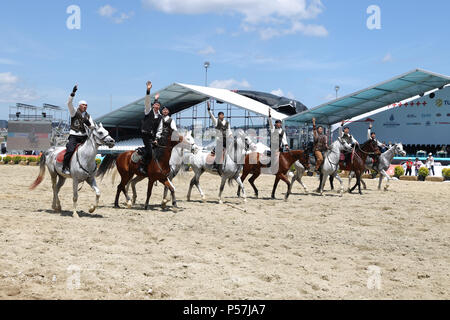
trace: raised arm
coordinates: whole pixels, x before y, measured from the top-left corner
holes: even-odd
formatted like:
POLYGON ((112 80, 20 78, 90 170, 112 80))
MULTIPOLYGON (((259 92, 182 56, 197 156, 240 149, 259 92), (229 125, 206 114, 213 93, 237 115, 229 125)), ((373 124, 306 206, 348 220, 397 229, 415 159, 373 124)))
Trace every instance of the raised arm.
POLYGON ((371 122, 368 129, 367 138, 369 141, 371 138, 371 132, 372 124, 371 122))
POLYGON ((214 127, 216 127, 218 123, 217 119, 216 119, 211 111, 210 105, 210 101, 207 101, 207 109, 214 127))
POLYGON ((271 116, 271 111, 269 108, 269 112, 268 121, 269 127, 271 131, 272 133, 274 129, 274 128, 271 116))
POLYGON ((151 81, 148 81, 146 85, 147 87, 146 95, 145 100, 145 115, 148 115, 150 113, 151 109, 151 98, 150 93, 152 86, 152 85, 151 81))
POLYGON ((77 89, 77 85, 75 85, 72 92, 69 97, 67 105, 68 105, 69 112, 71 117, 75 116, 76 110, 73 106, 73 100, 75 96, 77 89))
POLYGON ((312 117, 313 129, 313 133, 314 139, 316 139, 318 135, 316 127, 316 123, 315 120, 317 119, 313 118, 312 117))

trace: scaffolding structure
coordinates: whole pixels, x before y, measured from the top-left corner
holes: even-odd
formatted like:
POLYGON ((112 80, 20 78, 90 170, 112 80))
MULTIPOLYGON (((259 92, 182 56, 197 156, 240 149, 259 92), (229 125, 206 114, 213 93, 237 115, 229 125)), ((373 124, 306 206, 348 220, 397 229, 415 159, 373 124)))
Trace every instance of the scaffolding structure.
POLYGON ((16 103, 16 106, 9 106, 9 121, 39 122, 51 122, 52 126, 52 129, 50 141, 52 146, 60 146, 66 144, 70 128, 70 117, 67 109, 55 105, 44 103, 42 107, 20 103, 16 103))

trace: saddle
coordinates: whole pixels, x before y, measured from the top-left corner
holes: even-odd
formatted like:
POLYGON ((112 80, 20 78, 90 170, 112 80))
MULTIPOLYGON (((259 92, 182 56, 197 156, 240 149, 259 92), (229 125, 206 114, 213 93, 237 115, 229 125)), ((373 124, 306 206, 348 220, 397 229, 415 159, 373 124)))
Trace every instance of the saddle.
POLYGON ((139 162, 144 159, 143 158, 145 154, 145 148, 141 147, 141 148, 136 149, 133 153, 131 157, 132 162, 136 163, 140 163, 139 162))
MULTIPOLYGON (((66 154, 67 150, 66 147, 65 149, 61 151, 57 154, 56 161, 58 163, 63 163, 65 154, 66 154)), ((73 155, 72 153, 72 158, 73 156, 77 150, 78 148, 81 144, 77 144, 75 148, 73 155)))

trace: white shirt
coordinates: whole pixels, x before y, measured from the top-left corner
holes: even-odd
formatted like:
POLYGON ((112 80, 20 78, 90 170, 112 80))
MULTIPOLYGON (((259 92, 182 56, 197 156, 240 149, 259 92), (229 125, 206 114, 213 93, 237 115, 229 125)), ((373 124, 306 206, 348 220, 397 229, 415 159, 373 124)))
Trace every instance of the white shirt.
MULTIPOLYGON (((158 132, 157 132, 156 136, 158 139, 161 138, 162 131, 163 125, 163 121, 167 121, 166 122, 170 119, 170 116, 166 115, 168 116, 163 117, 158 128, 158 132)), ((177 131, 177 127, 175 122, 172 118, 171 124, 171 128, 174 132, 177 131)))
MULTIPOLYGON (((272 122, 272 118, 270 117, 269 116, 268 120, 271 133, 272 136, 274 136, 274 134, 278 134, 279 135, 282 133, 283 129, 281 128, 275 128, 272 122)), ((284 146, 288 145, 287 141, 286 132, 284 132, 282 138, 281 144, 284 146)))
MULTIPOLYGON (((71 117, 75 116, 77 109, 75 109, 73 105, 73 101, 74 97, 70 96, 67 104, 68 105, 69 113, 71 117)), ((69 135, 82 136, 86 136, 87 134, 88 133, 84 133, 73 131, 75 130, 70 129, 69 135)), ((95 125, 93 121, 91 116, 89 116, 90 127, 91 129, 95 127, 95 125)), ((85 111, 81 114, 84 116, 85 115, 85 111)))
MULTIPOLYGON (((339 134, 340 138, 342 138, 344 134, 342 126, 340 127, 339 128, 339 134)), ((358 144, 357 140, 351 135, 353 145, 354 144, 358 144)))
MULTIPOLYGON (((208 110, 210 117, 213 123, 213 126, 216 127, 217 127, 218 123, 218 121, 222 121, 221 122, 224 127, 226 125, 226 121, 225 117, 223 120, 216 119, 211 111, 212 110, 208 110)), ((232 133, 229 125, 228 124, 226 131, 226 135, 227 137, 232 136, 232 133)))
MULTIPOLYGON (((376 139, 375 140, 376 142, 378 147, 383 147, 383 144, 376 139)), ((371 130, 369 127, 368 131, 368 135, 367 136, 369 141, 371 138, 371 130)))
POLYGON ((430 155, 427 159, 426 164, 427 168, 431 168, 431 166, 434 166, 434 158, 431 156, 430 155))

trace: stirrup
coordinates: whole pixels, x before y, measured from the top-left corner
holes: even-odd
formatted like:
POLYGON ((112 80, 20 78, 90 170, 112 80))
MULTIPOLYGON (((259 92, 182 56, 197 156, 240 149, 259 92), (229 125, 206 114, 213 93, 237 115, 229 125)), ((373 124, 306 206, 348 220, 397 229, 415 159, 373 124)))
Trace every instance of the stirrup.
POLYGON ((68 168, 63 168, 62 171, 62 173, 66 175, 70 175, 71 173, 70 174, 70 169, 68 168))

